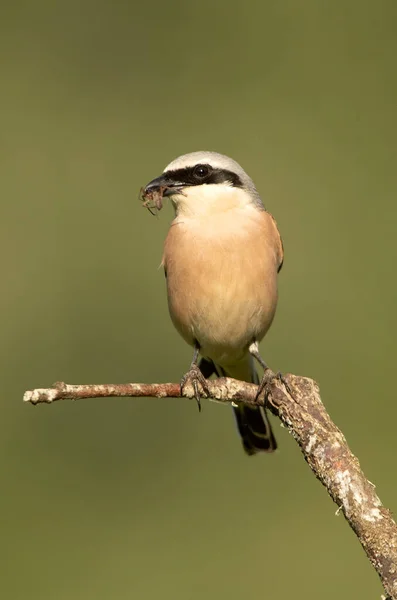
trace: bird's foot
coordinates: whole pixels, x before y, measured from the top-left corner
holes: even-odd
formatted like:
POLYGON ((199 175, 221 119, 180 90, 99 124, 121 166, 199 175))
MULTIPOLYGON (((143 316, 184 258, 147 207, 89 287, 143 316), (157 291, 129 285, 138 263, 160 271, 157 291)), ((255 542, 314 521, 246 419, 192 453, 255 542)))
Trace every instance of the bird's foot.
POLYGON ((201 371, 197 365, 192 365, 187 373, 183 377, 180 383, 181 395, 185 395, 185 389, 188 384, 192 385, 194 392, 194 396, 196 400, 199 412, 201 411, 201 395, 210 396, 209 387, 208 389, 207 381, 203 375, 201 371))
POLYGON ((280 381, 284 386, 288 394, 292 395, 292 391, 284 377, 281 372, 274 373, 270 368, 266 368, 263 375, 262 379, 258 387, 258 390, 256 396, 256 401, 264 394, 265 404, 269 395, 271 388, 272 383, 276 380, 280 381))
POLYGON ((270 387, 272 383, 277 376, 270 368, 266 368, 263 375, 257 391, 256 398, 257 402, 263 393, 264 397, 265 403, 270 392, 270 387))
POLYGON ((284 386, 286 390, 289 395, 293 396, 292 391, 287 381, 281 372, 277 372, 276 377, 284 386))

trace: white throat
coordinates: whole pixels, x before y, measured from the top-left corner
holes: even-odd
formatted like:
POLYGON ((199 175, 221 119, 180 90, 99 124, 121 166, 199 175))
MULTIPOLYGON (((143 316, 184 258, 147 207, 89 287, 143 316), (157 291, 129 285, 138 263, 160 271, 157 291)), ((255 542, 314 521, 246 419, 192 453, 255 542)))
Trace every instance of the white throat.
POLYGON ((171 197, 176 213, 177 217, 203 218, 221 214, 237 208, 243 208, 253 204, 249 195, 245 190, 225 184, 210 184, 208 185, 190 186, 183 189, 183 194, 176 194, 171 197))

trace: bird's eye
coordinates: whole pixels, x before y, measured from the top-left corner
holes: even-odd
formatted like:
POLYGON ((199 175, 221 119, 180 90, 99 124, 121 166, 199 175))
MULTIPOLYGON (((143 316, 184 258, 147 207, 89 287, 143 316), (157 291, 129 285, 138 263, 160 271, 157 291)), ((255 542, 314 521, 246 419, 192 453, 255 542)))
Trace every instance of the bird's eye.
POLYGON ((211 171, 211 167, 208 165, 201 164, 196 166, 193 171, 193 175, 196 180, 203 180, 207 178, 210 175, 211 171))

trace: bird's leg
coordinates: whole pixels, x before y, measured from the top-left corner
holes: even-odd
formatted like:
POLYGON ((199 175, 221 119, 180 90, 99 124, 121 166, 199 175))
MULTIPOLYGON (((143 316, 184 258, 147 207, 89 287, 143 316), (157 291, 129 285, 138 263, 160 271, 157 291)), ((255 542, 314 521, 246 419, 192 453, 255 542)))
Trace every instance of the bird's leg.
POLYGON ((197 364, 200 350, 198 343, 196 341, 195 345, 193 357, 189 370, 183 377, 180 384, 181 389, 181 393, 183 396, 185 386, 189 383, 193 386, 194 394, 198 407, 200 413, 201 409, 200 387, 205 394, 209 397, 210 395, 206 380, 203 374, 197 364))
POLYGON ((286 380, 284 378, 281 372, 275 373, 270 369, 260 355, 259 351, 258 342, 254 341, 249 347, 249 351, 251 355, 255 358, 262 367, 264 369, 264 373, 261 381, 258 387, 258 391, 256 397, 257 400, 265 390, 265 401, 269 392, 269 387, 271 383, 274 379, 278 379, 282 382, 286 389, 291 396, 291 391, 286 380))

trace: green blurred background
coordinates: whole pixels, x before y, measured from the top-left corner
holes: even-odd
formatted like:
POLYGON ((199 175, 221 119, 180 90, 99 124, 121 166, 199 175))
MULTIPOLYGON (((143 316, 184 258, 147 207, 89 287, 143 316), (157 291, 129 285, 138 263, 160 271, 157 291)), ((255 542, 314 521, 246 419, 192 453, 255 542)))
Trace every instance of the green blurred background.
POLYGON ((1 101, 1 207, 0 238, 2 263, 1 326, 1 565, 0 591, 2 598, 39 600, 176 599, 288 599, 379 598, 383 589, 353 534, 308 468, 292 438, 274 421, 280 447, 278 454, 248 459, 242 452, 229 408, 206 402, 201 416, 188 400, 101 399, 34 407, 22 404, 23 390, 63 380, 72 383, 179 380, 191 360, 191 352, 174 330, 167 312, 164 277, 158 266, 172 211, 169 206, 155 219, 138 202, 138 190, 177 155, 207 148, 231 155, 246 168, 280 226, 287 254, 280 280, 280 304, 275 322, 261 349, 273 368, 314 377, 320 384, 325 403, 387 506, 397 511, 396 462, 396 404, 393 384, 396 324, 396 123, 397 2, 335 1, 190 2, 18 1, 2 5, 0 23, 1 101))

